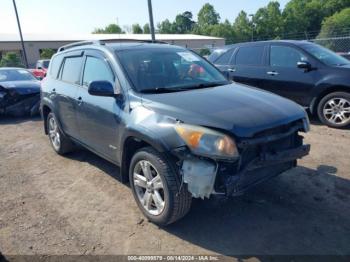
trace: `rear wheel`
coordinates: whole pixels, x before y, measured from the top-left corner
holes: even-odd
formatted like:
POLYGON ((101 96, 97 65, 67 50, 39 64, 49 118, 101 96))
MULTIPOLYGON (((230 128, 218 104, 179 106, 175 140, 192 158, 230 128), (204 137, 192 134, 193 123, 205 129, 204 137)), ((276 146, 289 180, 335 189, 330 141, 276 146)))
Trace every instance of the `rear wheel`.
POLYGON ((336 92, 329 94, 322 99, 321 100, 318 105, 318 115, 321 122, 331 127, 340 128, 350 125, 350 93, 342 92, 336 92))
POLYGON ((67 153, 73 150, 73 145, 70 139, 63 134, 60 129, 55 116, 52 112, 48 114, 46 124, 47 122, 47 128, 50 142, 53 148, 58 154, 62 155, 67 153))
POLYGON ((132 191, 135 199, 139 207, 145 216, 153 223, 161 225, 166 225, 174 222, 181 218, 189 211, 191 204, 191 196, 184 185, 181 186, 179 177, 175 172, 170 162, 164 156, 160 155, 157 151, 150 147, 145 147, 147 148, 140 149, 133 157, 131 161, 129 175, 132 191))

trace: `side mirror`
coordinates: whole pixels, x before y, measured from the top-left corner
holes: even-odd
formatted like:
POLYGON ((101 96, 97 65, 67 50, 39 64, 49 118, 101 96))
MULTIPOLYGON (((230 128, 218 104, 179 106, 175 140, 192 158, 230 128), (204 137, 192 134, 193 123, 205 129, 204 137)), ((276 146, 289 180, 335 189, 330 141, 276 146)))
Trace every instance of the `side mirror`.
POLYGON ((117 95, 112 84, 108 81, 93 81, 89 84, 88 88, 88 92, 90 95, 99 96, 114 97, 117 95))
POLYGON ((297 67, 301 69, 303 69, 310 70, 311 68, 311 64, 309 62, 305 61, 301 61, 297 63, 297 67))
POLYGON ((40 66, 37 67, 38 70, 42 70, 43 68, 40 66))

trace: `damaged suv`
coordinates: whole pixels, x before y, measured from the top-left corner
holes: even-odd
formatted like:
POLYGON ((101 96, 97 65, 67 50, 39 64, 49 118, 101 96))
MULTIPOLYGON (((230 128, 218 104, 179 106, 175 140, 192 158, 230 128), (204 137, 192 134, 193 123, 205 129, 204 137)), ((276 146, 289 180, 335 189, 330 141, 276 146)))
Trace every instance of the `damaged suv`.
POLYGON ((46 132, 54 150, 59 154, 64 154, 74 149, 74 144, 79 144, 120 167, 120 174, 123 182, 129 181, 136 201, 140 209, 149 220, 160 225, 170 224, 181 218, 189 211, 192 197, 203 198, 216 194, 235 196, 241 194, 251 186, 277 175, 296 166, 297 160, 308 154, 311 146, 303 144, 303 137, 298 133, 309 131, 309 123, 307 115, 303 109, 292 101, 270 93, 230 82, 211 64, 196 54, 183 48, 166 44, 137 42, 111 43, 97 42, 82 42, 62 47, 52 59, 47 75, 42 84, 41 106, 46 132))

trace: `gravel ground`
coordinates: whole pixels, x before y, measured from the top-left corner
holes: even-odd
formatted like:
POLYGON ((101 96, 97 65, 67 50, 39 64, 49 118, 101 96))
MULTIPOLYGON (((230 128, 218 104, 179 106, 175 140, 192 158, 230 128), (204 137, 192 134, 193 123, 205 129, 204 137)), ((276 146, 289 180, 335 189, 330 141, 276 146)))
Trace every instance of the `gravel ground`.
POLYGON ((350 140, 350 130, 342 130, 330 129, 315 122, 312 126, 312 131, 306 135, 306 141, 312 145, 311 154, 301 161, 298 167, 283 174, 251 190, 244 196, 229 200, 217 198, 194 201, 191 211, 185 218, 174 224, 165 228, 160 228, 144 220, 134 201, 129 187, 119 182, 119 173, 117 167, 89 152, 80 150, 64 157, 55 154, 43 132, 41 119, 9 119, 0 119, 0 252, 6 256, 40 254, 50 255, 113 254, 222 254, 240 258, 249 258, 252 253, 257 261, 263 261, 263 255, 274 254, 325 254, 350 255, 350 160, 349 156, 350 140))

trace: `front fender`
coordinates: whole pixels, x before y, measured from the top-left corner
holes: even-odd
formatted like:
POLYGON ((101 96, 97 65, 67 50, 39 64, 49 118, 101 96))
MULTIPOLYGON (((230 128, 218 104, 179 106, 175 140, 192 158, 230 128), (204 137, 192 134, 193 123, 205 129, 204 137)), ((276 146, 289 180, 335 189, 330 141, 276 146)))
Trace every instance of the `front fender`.
POLYGON ((133 109, 133 110, 130 116, 130 121, 126 126, 121 140, 123 146, 128 138, 133 137, 149 144, 153 147, 160 152, 170 151, 175 148, 185 145, 182 139, 178 135, 175 130, 174 127, 177 122, 178 121, 174 118, 158 114, 154 111, 143 107, 140 107, 133 109))

